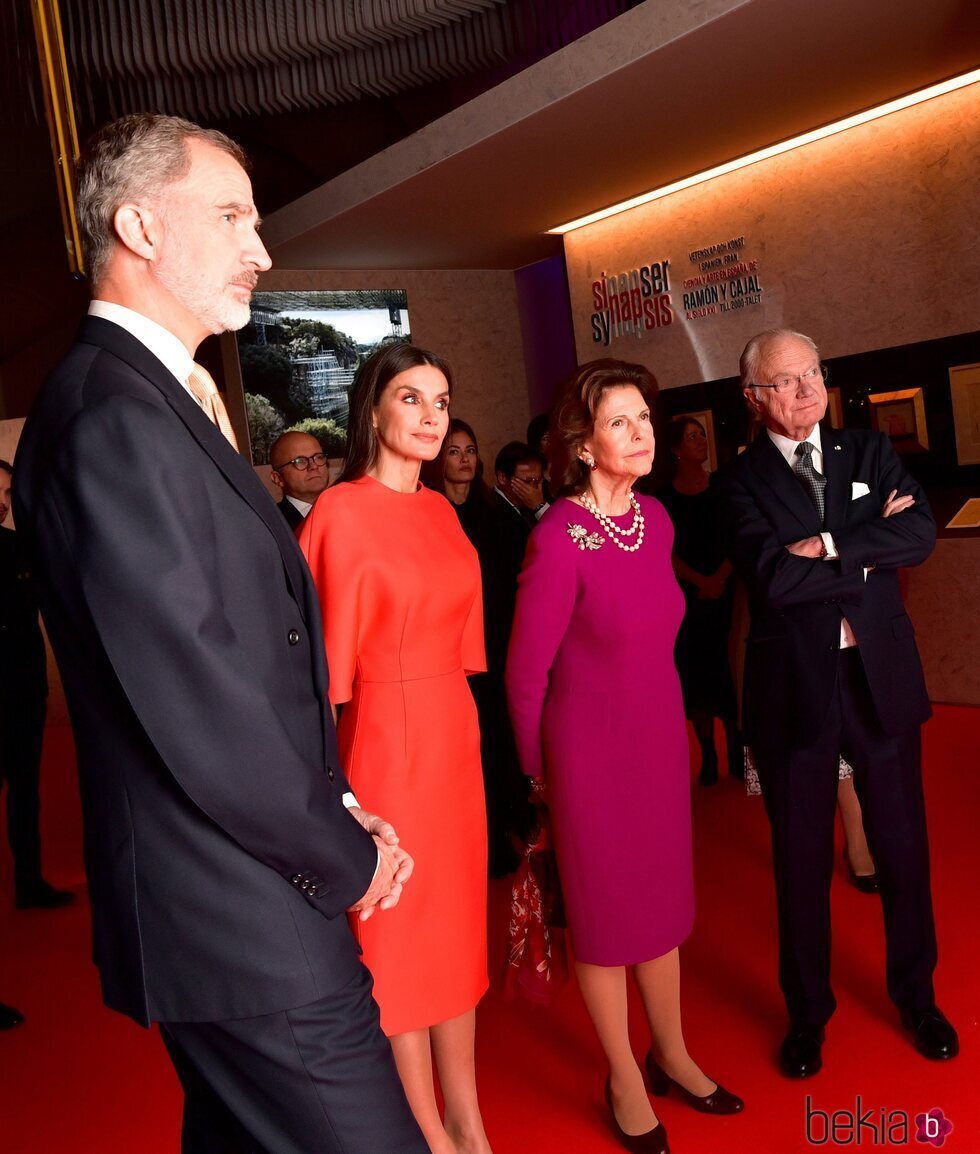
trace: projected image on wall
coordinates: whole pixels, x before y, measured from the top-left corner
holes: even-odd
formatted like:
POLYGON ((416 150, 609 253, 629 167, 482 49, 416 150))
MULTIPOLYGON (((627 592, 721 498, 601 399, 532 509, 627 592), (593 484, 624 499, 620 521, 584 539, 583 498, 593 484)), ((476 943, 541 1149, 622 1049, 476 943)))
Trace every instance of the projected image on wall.
POLYGON ((406 291, 394 289, 381 290, 257 292, 252 297, 250 324, 237 335, 254 464, 268 464, 269 447, 284 430, 298 429, 318 437, 330 459, 345 456, 349 393, 358 367, 381 344, 411 340, 406 291))

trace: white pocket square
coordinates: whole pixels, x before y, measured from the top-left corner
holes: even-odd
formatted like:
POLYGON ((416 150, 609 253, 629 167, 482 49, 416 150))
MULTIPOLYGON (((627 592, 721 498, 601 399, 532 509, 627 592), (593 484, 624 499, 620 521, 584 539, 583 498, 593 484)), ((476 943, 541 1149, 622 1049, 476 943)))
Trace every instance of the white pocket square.
POLYGON ((869 485, 863 482, 852 482, 851 487, 851 499, 855 500, 869 493, 870 491, 869 485))

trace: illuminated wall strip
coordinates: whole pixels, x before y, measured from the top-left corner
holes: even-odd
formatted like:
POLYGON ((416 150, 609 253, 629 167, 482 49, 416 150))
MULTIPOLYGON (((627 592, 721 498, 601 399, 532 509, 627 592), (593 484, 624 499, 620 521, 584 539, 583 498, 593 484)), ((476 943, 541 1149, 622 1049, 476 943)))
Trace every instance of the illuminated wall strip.
POLYGON ((936 97, 980 82, 980 68, 848 117, 693 175, 547 230, 551 234, 561 235, 680 191, 842 132, 936 97))

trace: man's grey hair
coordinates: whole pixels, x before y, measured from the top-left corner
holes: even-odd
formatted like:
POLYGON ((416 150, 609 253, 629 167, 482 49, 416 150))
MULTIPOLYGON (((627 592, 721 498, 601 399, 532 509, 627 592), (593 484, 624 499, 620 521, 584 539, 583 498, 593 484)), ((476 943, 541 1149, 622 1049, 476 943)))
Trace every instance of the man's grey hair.
POLYGON ((819 350, 815 342, 809 336, 792 330, 781 328, 773 328, 754 335, 745 346, 740 359, 740 378, 743 389, 750 387, 757 382, 760 362, 768 345, 775 340, 791 338, 799 340, 810 346, 819 361, 819 350))
POLYGON ((137 114, 121 118, 103 127, 89 141, 79 163, 76 190, 76 207, 84 264, 91 283, 96 286, 104 276, 116 237, 113 218, 121 205, 130 202, 145 202, 159 195, 165 187, 185 177, 192 162, 185 142, 191 139, 200 140, 231 155, 244 168, 248 167, 245 151, 225 134, 176 117, 154 114, 137 114))

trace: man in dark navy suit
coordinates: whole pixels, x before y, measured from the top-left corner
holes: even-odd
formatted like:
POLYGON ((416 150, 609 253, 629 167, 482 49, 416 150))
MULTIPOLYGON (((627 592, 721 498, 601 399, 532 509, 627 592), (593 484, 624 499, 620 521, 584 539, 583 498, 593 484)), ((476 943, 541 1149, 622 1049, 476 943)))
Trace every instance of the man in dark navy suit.
POLYGON ((769 330, 751 339, 741 357, 741 380, 747 404, 766 428, 730 466, 724 479, 734 564, 748 586, 751 616, 743 692, 743 726, 757 764, 772 835, 779 929, 779 975, 791 1025, 780 1052, 780 1064, 787 1075, 804 1078, 820 1070, 824 1027, 836 1006, 830 983, 830 890, 839 755, 851 763, 880 884, 885 919, 887 988, 920 1052, 933 1059, 951 1058, 959 1051, 956 1032, 935 1005, 932 977, 937 958, 920 764, 920 728, 931 712, 911 623, 899 592, 897 569, 922 563, 933 549, 936 529, 926 498, 882 433, 821 428, 828 398, 817 346, 808 336, 786 330, 769 330))
POLYGON ((311 434, 296 430, 288 430, 279 437, 270 448, 271 479, 283 492, 278 507, 294 532, 298 531, 319 495, 327 486, 329 480, 326 455, 317 439, 311 434))
POLYGON ((21 438, 14 496, 17 524, 34 548, 42 611, 63 677, 77 744, 95 955, 107 1004, 145 1024, 157 1021, 185 1090, 183 1150, 191 1154, 427 1151, 407 1105, 345 911, 365 917, 395 904, 412 866, 388 823, 357 808, 340 764, 326 696, 327 678, 316 592, 292 533, 247 461, 229 444, 225 410, 201 384, 192 354, 206 335, 244 326, 258 273, 269 267, 242 153, 229 138, 174 118, 146 115, 123 118, 97 134, 80 166, 77 206, 94 300, 74 346, 41 391, 21 438))

